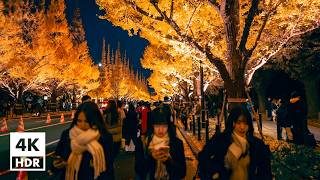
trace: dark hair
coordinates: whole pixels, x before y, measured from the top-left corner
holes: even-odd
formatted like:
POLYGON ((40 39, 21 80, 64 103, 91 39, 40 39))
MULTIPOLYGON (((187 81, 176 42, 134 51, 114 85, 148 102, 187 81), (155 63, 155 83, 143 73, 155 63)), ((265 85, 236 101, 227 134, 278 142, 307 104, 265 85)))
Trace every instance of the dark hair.
POLYGON ((236 123, 236 122, 240 116, 244 116, 246 120, 246 122, 249 127, 248 132, 248 136, 254 137, 253 136, 254 129, 253 127, 253 123, 251 115, 248 110, 248 109, 243 106, 236 106, 231 110, 229 115, 227 119, 225 132, 230 135, 232 134, 234 127, 234 123, 236 123))
POLYGON ((167 97, 166 95, 164 98, 164 101, 168 101, 169 99, 168 95, 167 97))
POLYGON ((134 107, 133 103, 129 103, 129 111, 132 112, 130 111, 135 111, 135 107, 134 107))
POLYGON ((121 101, 117 101, 117 107, 120 108, 121 108, 124 103, 121 101))
POLYGON ((150 132, 149 136, 153 136, 152 135, 154 131, 154 125, 157 124, 164 124, 168 125, 168 133, 170 138, 174 138, 176 135, 176 133, 175 128, 173 124, 170 120, 170 116, 167 115, 168 111, 167 113, 166 109, 158 107, 159 108, 154 109, 151 113, 150 118, 152 126, 150 130, 153 132, 150 132))
POLYGON ((81 104, 80 104, 75 113, 74 119, 73 120, 71 124, 71 128, 75 126, 77 123, 77 122, 80 112, 83 112, 85 115, 86 119, 88 122, 91 128, 94 126, 96 126, 100 133, 101 134, 103 134, 107 132, 107 131, 104 126, 103 116, 102 115, 98 107, 98 105, 93 102, 85 102, 81 104))
POLYGON ((105 112, 108 113, 112 114, 111 115, 110 123, 108 119, 106 119, 106 122, 110 124, 108 125, 113 125, 117 123, 118 121, 118 115, 119 117, 116 104, 117 103, 113 100, 109 100, 108 103, 107 108, 105 112))
POLYGON ((83 103, 86 101, 91 99, 92 98, 88 95, 84 95, 81 100, 82 100, 82 104, 83 103))
POLYGON ((295 98, 300 96, 301 98, 301 94, 297 91, 293 91, 290 96, 291 98, 295 98))

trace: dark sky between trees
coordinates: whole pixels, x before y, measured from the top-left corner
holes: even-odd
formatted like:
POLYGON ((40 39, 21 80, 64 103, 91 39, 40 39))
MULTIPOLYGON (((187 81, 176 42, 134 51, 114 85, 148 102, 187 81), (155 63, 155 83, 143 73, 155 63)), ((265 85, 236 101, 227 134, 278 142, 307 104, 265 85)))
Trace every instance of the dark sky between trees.
POLYGON ((144 50, 148 43, 148 41, 137 36, 129 37, 127 32, 118 27, 113 26, 111 23, 106 20, 100 20, 98 16, 105 13, 99 9, 94 0, 65 0, 66 6, 66 11, 68 22, 70 23, 72 19, 74 9, 79 7, 88 45, 90 53, 95 63, 99 63, 101 60, 102 44, 104 37, 106 41, 106 44, 110 44, 110 48, 115 51, 120 43, 120 48, 122 53, 126 52, 127 56, 130 60, 130 64, 132 64, 135 70, 141 71, 145 77, 149 77, 151 72, 148 70, 142 68, 140 62, 144 50))

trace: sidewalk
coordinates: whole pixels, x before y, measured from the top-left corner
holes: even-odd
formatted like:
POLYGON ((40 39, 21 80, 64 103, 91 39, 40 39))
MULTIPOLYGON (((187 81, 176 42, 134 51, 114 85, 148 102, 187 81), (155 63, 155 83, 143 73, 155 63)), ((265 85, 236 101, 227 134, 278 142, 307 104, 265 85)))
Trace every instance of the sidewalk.
MULTIPOLYGON (((188 131, 185 131, 184 127, 181 121, 182 120, 178 120, 178 128, 184 137, 187 141, 194 153, 195 154, 196 154, 202 149, 206 142, 205 141, 205 128, 201 128, 201 139, 199 142, 198 138, 197 125, 196 123, 196 131, 194 135, 189 126, 188 131)), ((264 136, 269 136, 268 140, 274 139, 275 141, 277 138, 277 130, 276 123, 272 121, 262 121, 262 132, 264 136)), ((320 128, 314 126, 308 125, 310 132, 314 135, 317 142, 318 146, 320 146, 320 128)), ((213 136, 215 132, 215 128, 217 121, 215 118, 210 118, 209 121, 209 139, 213 136)), ((255 133, 259 134, 256 121, 253 122, 255 133)), ((221 131, 223 131, 224 127, 224 123, 222 123, 221 126, 221 131)), ((281 143, 283 142, 278 142, 281 143)))
MULTIPOLYGON (((263 134, 271 137, 275 139, 277 139, 277 127, 275 122, 271 121, 262 121, 262 130, 263 134)), ((318 141, 319 143, 320 139, 320 128, 314 126, 308 125, 308 127, 310 131, 314 136, 317 142, 318 141)), ((254 127, 256 133, 258 129, 257 126, 257 125, 254 121, 254 127)))
MULTIPOLYGON (((51 118, 55 118, 60 117, 63 112, 64 116, 71 116, 72 111, 60 111, 58 112, 42 112, 40 116, 33 116, 34 113, 23 113, 22 116, 24 120, 35 119, 45 119, 47 118, 47 114, 50 113, 51 118)), ((22 115, 13 115, 13 118, 6 117, 6 119, 10 121, 11 120, 19 120, 21 116, 22 115)), ((0 119, 1 121, 2 119, 2 118, 0 119)))

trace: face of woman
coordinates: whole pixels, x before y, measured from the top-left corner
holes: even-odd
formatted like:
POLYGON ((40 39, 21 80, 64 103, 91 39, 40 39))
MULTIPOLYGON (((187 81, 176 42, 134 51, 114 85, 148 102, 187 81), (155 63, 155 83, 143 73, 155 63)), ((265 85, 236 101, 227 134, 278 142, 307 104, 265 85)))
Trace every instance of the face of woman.
POLYGON ((89 129, 90 127, 90 126, 87 120, 84 112, 80 112, 77 120, 77 127, 80 128, 80 129, 85 131, 89 129))
POLYGON ((163 137, 167 134, 168 130, 168 125, 164 124, 165 125, 154 125, 154 134, 158 137, 162 138, 163 137))
POLYGON ((246 120, 246 117, 242 116, 240 116, 234 124, 233 127, 234 125, 234 130, 232 130, 240 136, 245 137, 248 131, 249 127, 246 120))

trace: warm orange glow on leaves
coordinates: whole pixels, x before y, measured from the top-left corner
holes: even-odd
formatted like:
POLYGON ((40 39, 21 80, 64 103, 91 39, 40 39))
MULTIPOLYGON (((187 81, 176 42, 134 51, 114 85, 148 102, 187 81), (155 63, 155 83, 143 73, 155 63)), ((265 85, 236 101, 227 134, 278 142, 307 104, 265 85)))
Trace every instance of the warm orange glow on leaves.
POLYGON ((90 92, 90 95, 94 97, 98 97, 117 99, 124 98, 128 99, 145 100, 150 100, 150 95, 148 91, 145 79, 131 68, 130 69, 129 60, 127 60, 125 55, 121 55, 120 48, 117 49, 115 53, 113 52, 110 53, 110 48, 108 45, 107 52, 106 51, 105 43, 104 41, 102 56, 102 66, 100 72, 100 80, 101 84, 97 89, 90 92))
POLYGON ((65 8, 64 0, 51 1, 51 2, 46 12, 44 6, 43 0, 36 11, 32 11, 34 4, 26 2, 16 1, 9 1, 6 3, 0 2, 0 61, 0 69, 1 75, 0 86, 8 91, 14 98, 19 99, 25 91, 31 91, 42 94, 50 94, 53 88, 63 87, 67 89, 74 88, 81 93, 85 93, 98 87, 99 83, 98 81, 99 73, 98 69, 93 65, 92 60, 89 54, 87 45, 84 38, 80 41, 74 41, 75 36, 84 36, 84 32, 82 28, 81 22, 78 22, 78 29, 77 33, 72 32, 70 27, 67 22, 66 17, 64 12, 65 8), (52 84, 57 85, 57 87, 52 87, 52 84))
MULTIPOLYGON (((225 0, 209 1, 187 0, 157 0, 153 1, 145 0, 96 0, 97 4, 107 13, 102 17, 112 22, 115 26, 119 26, 131 33, 132 28, 136 34, 139 30, 141 36, 149 41, 152 49, 164 49, 164 55, 169 54, 176 59, 192 59, 198 61, 202 61, 204 65, 208 66, 207 71, 211 71, 212 76, 217 76, 217 71, 223 80, 228 93, 232 97, 244 97, 244 87, 250 83, 252 76, 256 70, 262 66, 290 41, 292 37, 298 36, 319 27, 320 7, 320 0, 267 0, 263 1, 253 0, 225 0)), ((174 66, 174 63, 170 63, 171 57, 163 61, 170 61, 163 64, 173 65, 167 70, 172 72, 161 72, 167 74, 174 74, 178 72, 179 66, 174 66)), ((152 60, 143 60, 147 66, 151 67, 152 63, 147 61, 152 61, 159 58, 155 51, 154 56, 151 54, 144 56, 152 60)), ((161 66, 153 66, 154 69, 159 69, 161 66)), ((180 65, 183 63, 176 63, 180 65)))

